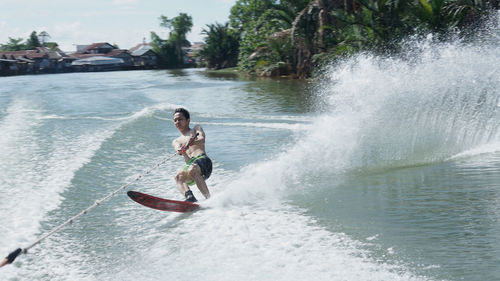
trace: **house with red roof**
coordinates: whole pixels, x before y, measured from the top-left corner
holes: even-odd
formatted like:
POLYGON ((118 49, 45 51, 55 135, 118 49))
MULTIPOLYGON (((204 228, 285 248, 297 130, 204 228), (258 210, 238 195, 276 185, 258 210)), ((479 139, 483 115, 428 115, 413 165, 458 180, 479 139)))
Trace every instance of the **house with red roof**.
POLYGON ((94 43, 90 45, 87 46, 82 52, 82 53, 93 54, 106 54, 117 48, 110 44, 105 42, 100 42, 102 43, 94 43))

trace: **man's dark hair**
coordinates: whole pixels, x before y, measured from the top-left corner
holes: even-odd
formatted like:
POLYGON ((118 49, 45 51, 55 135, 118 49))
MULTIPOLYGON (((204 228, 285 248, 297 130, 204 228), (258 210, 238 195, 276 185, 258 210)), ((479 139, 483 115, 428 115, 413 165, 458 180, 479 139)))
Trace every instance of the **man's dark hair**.
POLYGON ((186 109, 182 108, 177 108, 176 110, 175 108, 174 115, 177 113, 181 113, 186 119, 190 119, 190 115, 189 113, 186 109))

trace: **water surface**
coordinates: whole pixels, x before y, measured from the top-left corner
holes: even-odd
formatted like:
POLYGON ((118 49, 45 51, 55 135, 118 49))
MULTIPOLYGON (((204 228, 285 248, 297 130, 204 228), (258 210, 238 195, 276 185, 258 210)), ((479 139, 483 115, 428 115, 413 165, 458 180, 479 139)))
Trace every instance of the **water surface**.
MULTIPOLYGON (((207 134, 207 152, 214 162, 213 176, 207 182, 214 197, 202 202, 203 210, 190 214, 176 214, 148 209, 132 201, 122 192, 42 242, 11 265, 0 269, 1 280, 310 280, 498 280, 500 259, 500 133, 499 64, 492 64, 500 55, 497 45, 466 46, 456 43, 442 46, 440 50, 421 48, 418 62, 361 55, 325 71, 325 78, 319 81, 273 80, 252 80, 210 75, 202 70, 107 72, 10 77, 1 77, 0 100, 0 211, 1 249, 5 254, 18 247, 25 247, 55 227, 172 154, 171 142, 178 134, 171 119, 174 108, 183 106, 190 110, 192 123, 201 124, 207 134)), ((182 159, 176 157, 129 188, 162 197, 180 199, 173 177, 182 164, 182 159)), ((195 189, 195 195, 202 200, 202 195, 195 189)))

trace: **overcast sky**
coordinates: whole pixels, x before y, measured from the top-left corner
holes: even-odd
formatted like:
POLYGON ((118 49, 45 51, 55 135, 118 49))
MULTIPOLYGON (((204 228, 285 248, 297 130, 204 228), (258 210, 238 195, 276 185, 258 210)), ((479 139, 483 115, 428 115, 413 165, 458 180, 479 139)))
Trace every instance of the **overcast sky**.
POLYGON ((27 39, 32 31, 46 31, 51 37, 49 41, 57 42, 63 51, 75 51, 75 45, 83 45, 98 42, 107 42, 118 45, 121 49, 128 49, 142 42, 143 38, 150 42, 150 32, 154 31, 163 38, 168 38, 168 30, 159 26, 159 18, 161 14, 171 19, 181 13, 186 13, 193 18, 193 29, 187 36, 189 41, 194 42, 203 41, 201 31, 207 24, 227 22, 231 8, 237 0, 77 0, 0 0, 2 11, 0 15, 0 44, 7 43, 9 37, 27 39))

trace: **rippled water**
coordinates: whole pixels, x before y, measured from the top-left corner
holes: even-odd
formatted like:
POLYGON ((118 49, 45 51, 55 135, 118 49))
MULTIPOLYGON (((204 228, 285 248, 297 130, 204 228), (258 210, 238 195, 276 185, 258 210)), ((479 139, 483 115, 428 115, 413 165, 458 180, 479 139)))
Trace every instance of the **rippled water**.
MULTIPOLYGON (((138 205, 121 192, 19 257, 14 264, 0 269, 0 279, 15 280, 362 280, 499 280, 500 242, 500 90, 497 44, 463 45, 455 43, 438 46, 420 46, 417 61, 361 55, 328 69, 322 81, 306 82, 290 80, 248 80, 207 74, 202 70, 81 73, 0 78, 0 213, 0 250, 6 254, 18 247, 25 247, 52 229, 173 153, 171 143, 178 134, 171 120, 173 108, 184 105, 192 112, 192 123, 201 124, 207 134, 207 151, 214 162, 214 174, 207 182, 214 197, 201 203, 204 209, 190 214, 161 212, 138 205)), ((176 157, 129 188, 167 198, 182 199, 175 186, 173 175, 182 165, 182 159, 176 157)))

